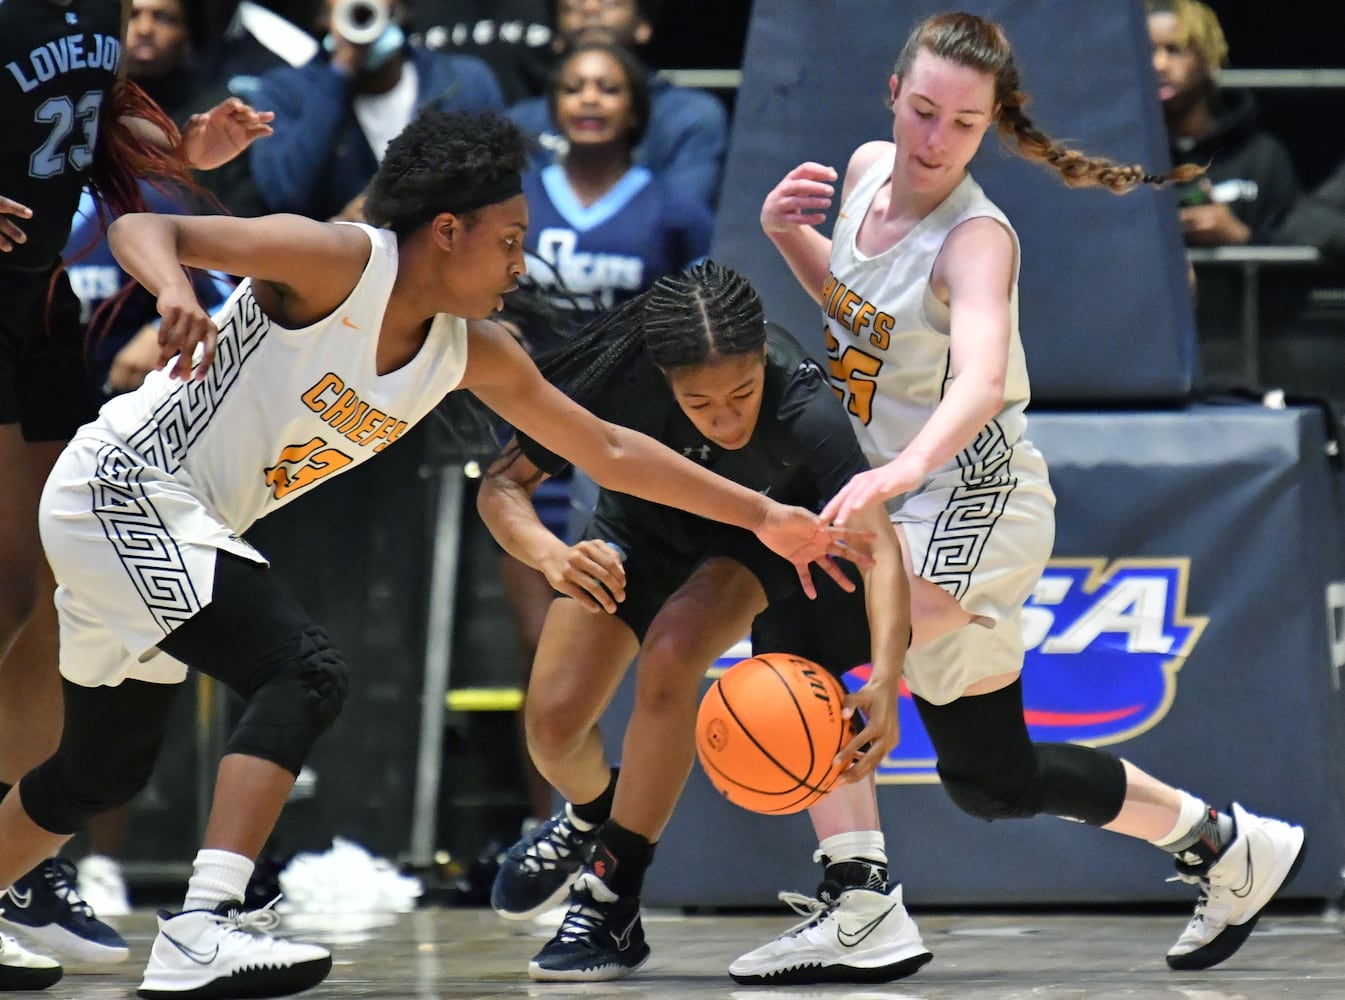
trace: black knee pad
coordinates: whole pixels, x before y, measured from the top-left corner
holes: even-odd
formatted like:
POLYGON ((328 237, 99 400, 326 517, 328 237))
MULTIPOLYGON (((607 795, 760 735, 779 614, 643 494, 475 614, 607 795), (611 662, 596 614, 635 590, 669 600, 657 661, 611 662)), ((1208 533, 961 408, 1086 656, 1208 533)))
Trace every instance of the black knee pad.
POLYGON ((1116 818, 1124 801, 1126 785, 1124 767, 1118 759, 1100 750, 1071 744, 1047 743, 1034 745, 1036 768, 1020 782, 1014 782, 1008 774, 996 771, 974 775, 957 775, 938 769, 947 794, 958 807, 971 815, 987 820, 1023 818, 1046 814, 1103 827, 1116 818))
POLYGON ((1127 783, 1123 764, 1117 757, 1095 748, 1065 743, 1042 743, 1036 745, 1039 767, 1039 811, 1063 818, 1075 820, 1097 826, 1104 826, 1115 819, 1124 804, 1127 783))
POLYGON ((63 682, 65 724, 61 742, 53 756, 24 776, 17 786, 25 813, 39 826, 55 834, 75 834, 95 815, 130 801, 148 782, 163 739, 167 717, 179 685, 167 685, 128 680, 117 686, 88 688, 63 682))
POLYGON ((918 697, 914 700, 938 757, 938 771, 949 796, 963 811, 983 819, 1024 818, 1045 813, 1103 826, 1117 816, 1124 800, 1126 783, 1123 764, 1114 756, 1095 749, 1072 744, 1032 742, 1024 720, 1020 678, 1012 684, 987 694, 960 698, 946 705, 934 705, 918 697))
POLYGON ((1004 794, 1000 789, 992 789, 981 781, 981 776, 964 777, 948 773, 940 767, 939 774, 945 792, 957 807, 971 816, 988 821, 1012 818, 1027 818, 1037 814, 1037 810, 1023 800, 1027 786, 1015 793, 1004 794))
POLYGON ((347 665, 322 628, 310 623, 274 650, 239 672, 248 682, 241 692, 247 700, 244 710, 227 743, 224 752, 245 754, 269 760, 297 775, 314 742, 339 716, 348 692, 349 673, 347 665))

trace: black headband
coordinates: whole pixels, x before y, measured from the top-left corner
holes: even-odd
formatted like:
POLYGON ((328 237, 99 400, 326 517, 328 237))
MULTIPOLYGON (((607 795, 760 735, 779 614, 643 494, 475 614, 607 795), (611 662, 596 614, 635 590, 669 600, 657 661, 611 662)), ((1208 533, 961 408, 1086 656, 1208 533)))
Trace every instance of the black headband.
POLYGON ((510 199, 522 193, 522 180, 520 172, 508 171, 482 184, 470 194, 456 199, 450 198, 435 212, 448 212, 460 214, 510 199))

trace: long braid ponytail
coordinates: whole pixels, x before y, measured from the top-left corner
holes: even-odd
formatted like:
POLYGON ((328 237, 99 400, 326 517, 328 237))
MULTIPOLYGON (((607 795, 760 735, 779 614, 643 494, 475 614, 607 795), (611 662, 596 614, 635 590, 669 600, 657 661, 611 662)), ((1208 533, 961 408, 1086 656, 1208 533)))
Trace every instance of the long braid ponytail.
MULTIPOLYGON (((700 364, 714 359, 763 351, 766 338, 764 308, 754 287, 740 273, 707 260, 687 270, 661 277, 650 289, 604 312, 564 343, 536 358, 542 376, 578 400, 599 398, 610 381, 647 354, 649 361, 663 371, 700 364)), ((512 441, 501 453, 492 468, 507 467, 519 454, 517 443, 512 441)))
POLYGON ((948 13, 929 18, 917 25, 900 51, 893 72, 900 79, 906 78, 920 50, 994 77, 997 112, 996 126, 1003 140, 1013 139, 1012 148, 1022 157, 1054 169, 1070 187, 1102 186, 1119 195, 1133 190, 1142 184, 1159 186, 1174 182, 1187 182, 1204 174, 1204 167, 1187 163, 1161 174, 1150 173, 1138 164, 1122 164, 1063 146, 1036 127, 1024 111, 1028 98, 1019 89, 1020 77, 1006 33, 998 24, 968 13, 948 13))

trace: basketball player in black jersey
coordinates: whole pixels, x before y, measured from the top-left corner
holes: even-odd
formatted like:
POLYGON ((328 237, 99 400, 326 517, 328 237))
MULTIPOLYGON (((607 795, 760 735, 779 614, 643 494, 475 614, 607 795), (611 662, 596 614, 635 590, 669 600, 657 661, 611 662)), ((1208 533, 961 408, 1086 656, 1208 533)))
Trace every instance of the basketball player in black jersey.
MULTIPOLYGON (((229 161, 270 130, 269 119, 233 98, 188 122, 181 135, 155 106, 121 78, 122 43, 131 0, 4 0, 0 7, 0 217, 0 470, 0 559, 6 574, 0 591, 0 794, 56 748, 62 724, 52 580, 39 546, 35 506, 47 473, 74 430, 96 414, 99 400, 83 359, 79 304, 61 270, 60 256, 83 186, 90 185, 109 212, 144 208, 135 191, 137 176, 158 175, 191 185, 189 167, 210 168, 229 161)), ((127 945, 75 895, 71 863, 53 858, 17 883, 0 899, 0 923, 46 948, 79 962, 125 959, 127 945)), ((0 950, 0 990, 14 977, 24 984, 33 980, 8 938, 0 950)))
MULTIPOLYGON (((879 504, 855 523, 876 536, 863 590, 847 593, 823 581, 816 605, 801 599, 797 575, 745 532, 604 489, 582 541, 568 546, 543 525, 528 500, 541 479, 565 469, 564 461, 521 435, 506 448, 483 483, 477 504, 488 526, 508 552, 543 572, 563 598, 552 603, 542 632, 525 706, 530 751, 541 772, 568 800, 565 808, 510 849, 493 887, 492 906, 515 920, 535 915, 569 895, 569 910, 557 934, 530 963, 529 974, 537 980, 609 980, 631 973, 650 955, 639 920, 639 897, 645 872, 690 769, 700 680, 718 655, 753 629, 753 649, 791 652, 816 660, 837 674, 872 660, 872 680, 846 703, 865 712, 866 726, 839 757, 858 757, 835 801, 812 814, 828 860, 826 881, 835 897, 846 896, 862 925, 891 910, 862 956, 870 981, 907 975, 930 958, 887 878, 871 772, 897 740, 896 703, 910 625, 900 546, 879 504), (638 682, 619 769, 608 766, 597 723, 632 658, 639 653, 638 682), (789 615, 756 617, 780 600, 789 606, 789 615)), ((543 372, 582 404, 609 420, 650 435, 721 475, 787 503, 817 507, 866 464, 844 411, 815 362, 787 332, 765 324, 760 298, 742 275, 709 262, 659 280, 653 289, 600 317, 568 344, 540 362, 543 372)))

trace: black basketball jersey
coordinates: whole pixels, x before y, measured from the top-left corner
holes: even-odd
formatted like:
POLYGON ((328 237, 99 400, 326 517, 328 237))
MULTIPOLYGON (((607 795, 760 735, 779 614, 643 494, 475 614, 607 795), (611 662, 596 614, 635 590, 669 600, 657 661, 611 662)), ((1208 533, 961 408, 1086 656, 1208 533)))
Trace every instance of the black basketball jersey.
MULTIPOLYGON (((642 352, 626 369, 602 387, 600 398, 576 400, 601 418, 644 433, 724 477, 783 502, 818 510, 852 476, 868 468, 845 410, 828 383, 818 364, 786 330, 773 324, 768 327, 766 372, 760 415, 752 437, 742 449, 724 450, 702 436, 678 405, 663 375, 642 352)), ((624 524, 638 537, 657 539, 675 549, 695 548, 711 523, 676 509, 605 490, 600 492, 597 516, 624 524)), ((565 461, 520 434, 519 441, 524 454, 542 471, 553 475, 567 467, 565 461)))
POLYGON ((0 0, 0 131, 4 148, 0 160, 0 194, 31 208, 33 217, 18 221, 28 240, 0 258, 0 268, 43 271, 55 263, 66 241, 82 188, 93 161, 103 106, 109 102, 121 56, 121 0, 71 0, 66 6, 49 0, 0 0))

